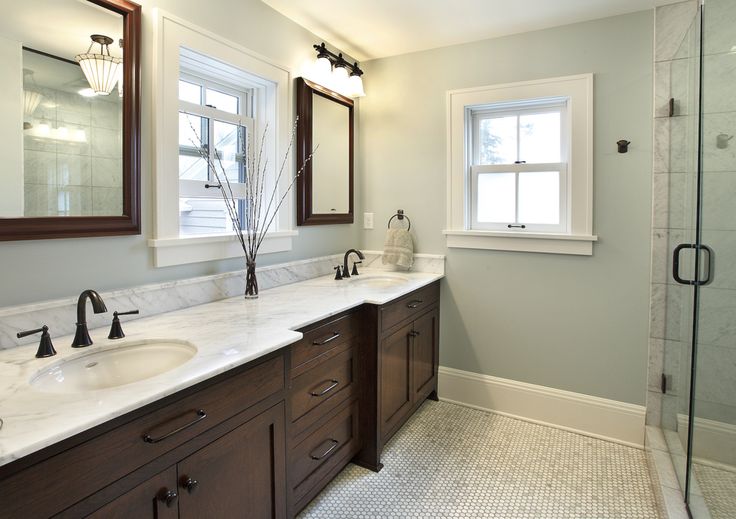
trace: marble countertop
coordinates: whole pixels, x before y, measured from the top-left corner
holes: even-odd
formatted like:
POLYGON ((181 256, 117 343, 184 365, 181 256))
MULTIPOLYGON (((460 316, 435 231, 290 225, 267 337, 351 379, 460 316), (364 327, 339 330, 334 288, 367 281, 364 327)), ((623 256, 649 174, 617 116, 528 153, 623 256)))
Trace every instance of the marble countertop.
POLYGON ((335 281, 329 276, 316 278, 263 291, 257 300, 246 300, 240 296, 132 321, 122 324, 127 337, 115 341, 107 339, 108 327, 89 331, 95 344, 81 350, 70 348, 72 336, 52 338, 58 354, 51 358, 35 359, 37 344, 0 351, 0 466, 22 457, 262 356, 299 340, 302 336, 297 329, 365 303, 381 305, 441 278, 441 274, 414 272, 390 273, 366 270, 358 280, 364 280, 372 276, 401 276, 407 280, 404 284, 388 287, 373 286, 364 282, 355 283, 351 280, 335 281), (30 385, 30 380, 39 372, 53 364, 101 350, 113 349, 134 342, 153 339, 185 340, 193 344, 199 349, 194 357, 179 367, 151 378, 118 387, 81 393, 43 393, 30 385))

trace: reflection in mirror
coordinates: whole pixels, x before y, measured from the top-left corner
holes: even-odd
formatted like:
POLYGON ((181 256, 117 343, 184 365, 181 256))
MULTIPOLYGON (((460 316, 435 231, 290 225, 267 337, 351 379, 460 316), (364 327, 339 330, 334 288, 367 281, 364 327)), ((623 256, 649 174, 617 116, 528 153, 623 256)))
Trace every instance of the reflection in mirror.
POLYGON ((312 97, 313 108, 312 113, 312 138, 314 146, 319 146, 319 153, 315 154, 312 160, 312 208, 314 213, 349 213, 349 129, 350 115, 349 108, 314 93, 312 97))
POLYGON ((126 0, 25 0, 6 10, 0 20, 0 148, 5 164, 0 171, 0 239, 20 239, 136 233, 140 231, 138 201, 138 73, 140 6, 126 0))
POLYGON ((24 49, 22 54, 24 79, 23 166, 18 175, 23 177, 23 195, 12 197, 2 216, 20 217, 69 216, 122 216, 122 99, 115 91, 110 95, 95 95, 77 63, 40 53, 30 49, 24 49))
POLYGON ((303 173, 298 177, 297 208, 297 225, 312 225, 346 223, 352 223, 354 218, 353 213, 353 101, 326 88, 302 78, 297 78, 297 109, 299 116, 297 131, 297 164, 302 164, 312 151, 316 149, 311 161, 306 163, 303 173))

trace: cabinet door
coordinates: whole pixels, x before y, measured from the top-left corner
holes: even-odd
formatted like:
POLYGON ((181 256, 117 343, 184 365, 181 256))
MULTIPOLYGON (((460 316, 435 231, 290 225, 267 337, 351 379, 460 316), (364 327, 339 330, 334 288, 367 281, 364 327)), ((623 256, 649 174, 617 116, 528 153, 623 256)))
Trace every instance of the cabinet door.
POLYGON ((178 506, 176 478, 176 467, 171 467, 137 486, 87 517, 93 519, 176 519, 178 515, 178 506))
POLYGON ((415 403, 427 397, 435 387, 437 365, 438 367, 438 350, 439 310, 435 310, 420 317, 414 322, 413 331, 413 355, 412 364, 413 372, 412 377, 413 399, 415 403))
POLYGON ((284 406, 282 403, 264 412, 178 463, 180 515, 181 519, 196 518, 281 518, 286 516, 284 406))
POLYGON ((381 427, 381 436, 385 438, 392 433, 411 409, 413 393, 411 379, 411 338, 412 326, 410 324, 401 328, 381 341, 381 373, 380 377, 381 393, 380 413, 381 427))

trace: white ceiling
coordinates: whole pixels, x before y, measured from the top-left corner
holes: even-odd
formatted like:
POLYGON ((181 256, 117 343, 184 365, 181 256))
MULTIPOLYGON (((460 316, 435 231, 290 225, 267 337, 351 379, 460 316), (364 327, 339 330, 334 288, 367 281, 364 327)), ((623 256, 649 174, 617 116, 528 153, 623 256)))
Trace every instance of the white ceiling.
POLYGON ((354 58, 360 60, 372 59, 536 30, 648 9, 678 0, 314 0, 306 1, 284 0, 262 0, 262 1, 354 58))

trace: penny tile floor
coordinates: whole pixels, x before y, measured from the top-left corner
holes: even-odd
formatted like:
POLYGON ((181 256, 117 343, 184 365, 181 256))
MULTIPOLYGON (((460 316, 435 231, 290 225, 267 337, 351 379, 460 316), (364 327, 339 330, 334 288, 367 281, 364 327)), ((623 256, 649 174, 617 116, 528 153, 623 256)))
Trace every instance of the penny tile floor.
POLYGON ((385 447, 382 459, 384 470, 375 473, 351 464, 300 514, 299 519, 450 518, 563 519, 659 519, 647 469, 645 451, 499 415, 442 402, 427 401, 385 447))

